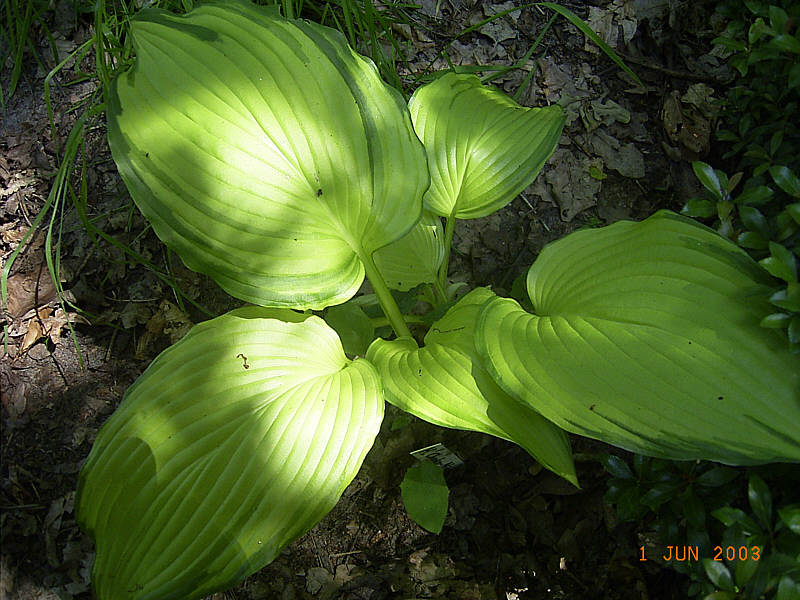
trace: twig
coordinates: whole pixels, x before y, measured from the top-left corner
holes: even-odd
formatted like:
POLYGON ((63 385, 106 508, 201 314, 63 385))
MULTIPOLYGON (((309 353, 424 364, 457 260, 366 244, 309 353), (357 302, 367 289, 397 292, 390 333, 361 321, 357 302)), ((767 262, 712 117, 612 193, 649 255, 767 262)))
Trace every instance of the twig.
POLYGON ((711 82, 719 84, 724 84, 729 82, 727 80, 709 75, 696 74, 686 71, 672 69, 640 58, 628 55, 620 54, 620 57, 625 60, 654 71, 670 76, 691 81, 706 82, 711 82))

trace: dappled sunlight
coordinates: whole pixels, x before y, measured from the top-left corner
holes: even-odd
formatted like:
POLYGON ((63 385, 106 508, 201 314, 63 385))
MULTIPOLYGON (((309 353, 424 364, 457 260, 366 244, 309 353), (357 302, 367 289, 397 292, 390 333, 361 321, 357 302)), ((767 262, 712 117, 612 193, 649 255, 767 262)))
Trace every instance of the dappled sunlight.
POLYGON ((384 410, 377 373, 367 361, 348 361, 334 332, 317 317, 301 319, 289 312, 289 322, 275 320, 278 310, 246 308, 198 325, 183 340, 160 355, 127 393, 121 406, 101 431, 81 475, 77 505, 78 519, 96 541, 95 586, 100 597, 118 597, 123 592, 162 597, 203 595, 229 586, 271 561, 285 544, 302 534, 330 510, 358 470, 379 429, 384 410))
POLYGON ((340 35, 320 26, 270 17, 256 7, 237 6, 232 10, 206 6, 183 18, 151 11, 133 25, 137 59, 136 67, 116 81, 109 110, 109 137, 116 162, 132 196, 159 236, 193 269, 210 275, 230 294, 256 304, 318 309, 344 301, 355 294, 364 277, 358 250, 368 253, 404 235, 419 219, 428 178, 425 157, 399 93, 382 84, 373 66, 347 49, 340 35))

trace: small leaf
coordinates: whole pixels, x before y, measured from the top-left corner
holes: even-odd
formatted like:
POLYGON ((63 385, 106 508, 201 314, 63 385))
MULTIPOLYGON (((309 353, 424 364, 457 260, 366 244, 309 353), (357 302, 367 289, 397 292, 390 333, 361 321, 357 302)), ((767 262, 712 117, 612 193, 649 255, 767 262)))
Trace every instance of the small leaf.
POLYGON ((800 584, 788 576, 783 576, 779 581, 777 593, 775 600, 800 600, 800 584))
POLYGON ((729 507, 722 507, 711 512, 711 514, 729 528, 736 524, 740 524, 745 535, 756 535, 762 532, 758 524, 742 510, 729 507))
POLYGON ((762 185, 747 188, 733 201, 737 204, 745 204, 753 206, 756 206, 764 204, 770 200, 774 193, 771 188, 762 185))
POLYGON ((800 535, 800 506, 787 506, 778 510, 778 513, 781 520, 793 533, 800 535))
POLYGON ((726 484, 732 481, 738 477, 740 471, 727 467, 715 467, 698 476, 695 482, 699 485, 709 487, 718 487, 726 484))
POLYGON ((431 184, 424 197, 425 207, 439 216, 471 219, 489 215, 510 202, 531 183, 556 148, 565 120, 562 109, 556 105, 540 108, 523 108, 499 90, 481 85, 477 76, 448 73, 415 91, 408 104, 415 131, 424 144, 431 176, 431 184))
POLYGON ((774 166, 769 169, 770 174, 777 185, 784 191, 791 196, 800 198, 800 178, 785 166, 774 166))
POLYGON ((769 10, 770 27, 777 32, 781 32, 785 31, 786 25, 789 17, 785 10, 784 10, 778 6, 770 5, 769 10))
MULTIPOLYGON (((761 563, 760 561, 753 560, 749 554, 747 560, 736 560, 734 571, 736 585, 741 588, 745 586, 752 578, 758 569, 761 563)), ((750 553, 752 547, 748 547, 748 553, 750 553)), ((733 546, 734 547, 743 547, 743 545, 733 546)))
POLYGON ((800 315, 796 315, 792 317, 787 330, 789 341, 793 344, 800 344, 800 315))
POLYGON ((767 249, 769 241, 760 235, 760 234, 753 231, 742 231, 736 239, 737 244, 743 248, 754 249, 767 249))
POLYGON ((444 476, 442 468, 427 460, 424 460, 408 469, 401 485, 401 493, 404 504, 410 517, 422 527, 428 531, 437 534, 441 532, 448 510, 449 491, 444 476))
POLYGON ((741 52, 746 51, 747 47, 743 42, 729 37, 723 36, 712 39, 712 45, 718 45, 722 46, 727 49, 732 50, 736 52, 741 52))
POLYGON ((614 477, 621 479, 633 479, 634 475, 625 461, 616 455, 606 454, 600 459, 607 472, 614 477))
POLYGON ((739 214, 743 224, 749 229, 758 233, 763 237, 769 237, 769 226, 767 221, 763 214, 757 209, 751 206, 741 205, 739 208, 739 214))
POLYGON ((688 201, 681 211, 681 214, 697 218, 709 218, 717 215, 717 208, 716 203, 704 198, 693 198, 688 201))
POLYGON ((790 34, 779 34, 770 41, 770 45, 781 51, 796 54, 800 54, 800 40, 790 34))
POLYGON ((788 87, 791 89, 800 88, 800 63, 796 63, 790 70, 788 78, 788 87))
POLYGON ((735 589, 732 576, 726 565, 722 562, 706 558, 702 561, 706 573, 714 585, 722 590, 731 592, 735 589))
POLYGON ((655 511, 661 505, 677 497, 681 487, 681 484, 677 482, 661 482, 653 485, 642 497, 641 502, 650 508, 655 511))
POLYGON ((770 140, 770 156, 774 157, 780 148, 783 140, 784 134, 784 130, 782 129, 773 134, 770 140))
POLYGON ((772 527, 772 500, 770 492, 764 481, 758 475, 754 474, 750 476, 748 488, 748 497, 749 503, 753 512, 765 530, 771 531, 772 527))
MULTIPOLYGON (((711 593, 704 596, 702 600, 735 600, 736 596, 734 592, 720 591, 716 591, 711 593)), ((690 590, 691 593, 691 587, 690 590)))
POLYGON ((791 315, 784 313, 774 313, 764 317, 759 323, 761 327, 769 329, 778 329, 787 328, 790 324, 792 317, 791 315))
POLYGON ((796 261, 792 252, 782 245, 774 242, 769 242, 770 256, 758 262, 772 275, 789 283, 797 282, 797 270, 796 261))
POLYGON ((717 201, 722 201, 724 197, 722 188, 716 172, 710 165, 701 161, 694 161, 692 164, 693 171, 702 184, 712 195, 717 201))
POLYGON ((701 500, 692 491, 690 486, 681 495, 678 500, 689 525, 696 530, 700 530, 704 528, 706 519, 705 508, 701 500))
POLYGON ((800 203, 795 203, 788 205, 785 209, 791 216, 794 221, 800 224, 800 203))
POLYGON ((774 305, 789 311, 800 312, 800 285, 792 285, 792 286, 779 290, 770 297, 770 302, 774 305))

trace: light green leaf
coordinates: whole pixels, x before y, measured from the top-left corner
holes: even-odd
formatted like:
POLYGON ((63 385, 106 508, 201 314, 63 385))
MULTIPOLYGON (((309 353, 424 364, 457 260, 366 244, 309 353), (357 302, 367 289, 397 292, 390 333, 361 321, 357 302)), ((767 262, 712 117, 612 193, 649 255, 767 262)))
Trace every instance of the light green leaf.
POLYGON ((356 294, 365 274, 360 258, 408 233, 422 213, 421 197, 428 184, 424 151, 414 133, 401 95, 382 82, 373 63, 349 50, 341 33, 307 21, 288 21, 251 4, 235 1, 206 3, 182 18, 159 10, 142 10, 131 25, 137 65, 114 82, 109 95, 108 125, 111 150, 131 195, 163 241, 177 252, 190 268, 210 275, 231 295, 261 305, 319 309, 342 302, 356 294))
POLYGON ((441 532, 448 509, 449 491, 444 476, 442 468, 427 460, 424 460, 408 469, 401 485, 401 493, 404 505, 410 517, 422 527, 431 532, 437 534, 441 532))
POLYGON ((80 475, 76 505, 78 523, 96 540, 97 552, 93 570, 94 589, 99 600, 158 598, 195 599, 230 586, 272 561, 282 547, 309 529, 330 510, 356 474, 379 429, 383 414, 381 387, 376 369, 365 360, 348 361, 336 335, 321 319, 284 310, 250 307, 232 312, 194 327, 182 340, 161 354, 127 392, 122 404, 101 430, 80 475))
POLYGON ((441 426, 482 432, 517 443, 544 466, 578 485, 568 439, 564 432, 534 410, 505 393, 488 374, 481 363, 474 346, 474 326, 482 305, 496 295, 486 288, 477 288, 465 296, 431 327, 421 349, 412 338, 401 338, 391 341, 376 339, 367 351, 367 359, 373 363, 381 374, 387 401, 420 418, 441 426))
POLYGON ((606 228, 578 231, 546 247, 528 273, 528 290, 536 314, 528 314, 513 300, 493 299, 484 306, 476 330, 476 345, 490 371, 505 390, 519 397, 562 428, 643 454, 674 459, 708 459, 736 465, 800 459, 800 369, 779 332, 758 327, 760 319, 771 309, 764 297, 771 281, 746 253, 702 225, 666 210, 640 223, 620 222, 606 228))
POLYGON ((528 108, 520 106, 499 90, 481 85, 477 76, 449 73, 417 89, 408 104, 416 132, 426 148, 432 183, 424 198, 426 208, 441 216, 468 219, 483 217, 496 211, 512 201, 535 177, 557 146, 564 123, 562 108, 555 105, 542 108, 528 108))
POLYGON ((431 283, 436 280, 438 271, 444 257, 444 235, 440 218, 434 214, 424 211, 422 219, 406 236, 377 251, 374 256, 375 263, 390 288, 402 291, 407 291, 422 283, 431 283))

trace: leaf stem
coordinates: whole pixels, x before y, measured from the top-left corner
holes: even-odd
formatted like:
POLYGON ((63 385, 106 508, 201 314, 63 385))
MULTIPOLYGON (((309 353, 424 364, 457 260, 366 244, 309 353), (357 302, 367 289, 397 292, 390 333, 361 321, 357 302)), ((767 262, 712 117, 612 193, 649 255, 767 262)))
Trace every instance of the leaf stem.
POLYGON ((448 269, 455 224, 456 220, 453 213, 450 216, 446 218, 445 235, 445 254, 438 275, 438 280, 436 284, 439 292, 445 292, 444 296, 446 299, 447 279, 448 269))
POLYGON ((375 292, 381 307, 388 320, 398 337, 413 337, 410 330, 407 325, 399 308, 386 284, 384 279, 374 262, 371 255, 364 252, 359 252, 358 254, 365 268, 366 276, 370 282, 375 292))

